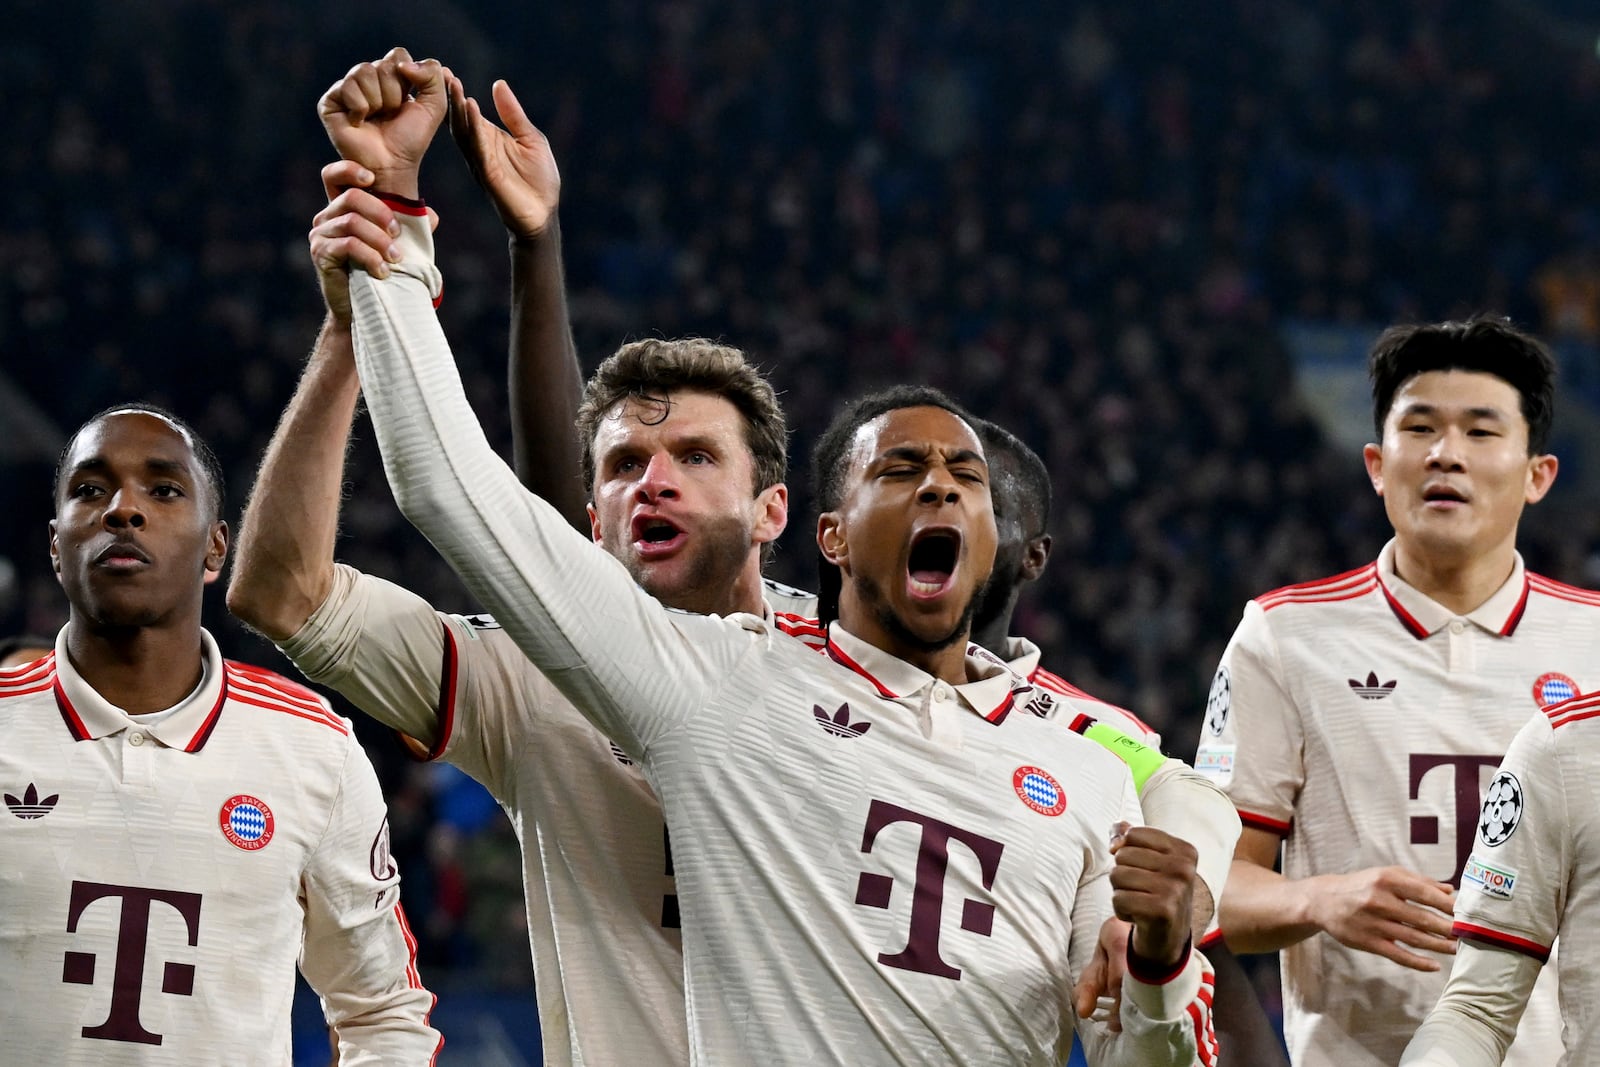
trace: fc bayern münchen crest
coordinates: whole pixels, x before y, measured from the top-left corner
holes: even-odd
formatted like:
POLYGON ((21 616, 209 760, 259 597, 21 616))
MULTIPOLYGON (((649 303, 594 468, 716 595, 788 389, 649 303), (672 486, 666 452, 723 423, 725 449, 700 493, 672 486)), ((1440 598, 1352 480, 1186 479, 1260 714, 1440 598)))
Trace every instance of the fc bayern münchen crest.
POLYGON ((1567 675, 1557 672, 1547 672, 1538 677, 1533 685, 1533 696, 1536 703, 1541 709, 1566 700, 1578 695, 1580 691, 1576 682, 1567 675))
POLYGON ((1030 809, 1047 816, 1057 816, 1064 812, 1067 806, 1067 799, 1064 791, 1057 780, 1047 772, 1034 766, 1021 766, 1014 771, 1013 786, 1018 796, 1030 809))
POLYGON ((1524 807, 1524 795, 1520 783, 1514 775, 1508 771, 1500 770, 1492 781, 1486 796, 1479 823, 1479 837, 1484 845, 1492 847, 1500 845, 1510 838, 1518 826, 1524 807))
POLYGON ((240 794, 231 797, 222 805, 219 818, 220 827, 225 838, 237 848, 247 851, 257 851, 266 846, 272 838, 275 831, 275 821, 271 810, 264 801, 249 795, 240 794))

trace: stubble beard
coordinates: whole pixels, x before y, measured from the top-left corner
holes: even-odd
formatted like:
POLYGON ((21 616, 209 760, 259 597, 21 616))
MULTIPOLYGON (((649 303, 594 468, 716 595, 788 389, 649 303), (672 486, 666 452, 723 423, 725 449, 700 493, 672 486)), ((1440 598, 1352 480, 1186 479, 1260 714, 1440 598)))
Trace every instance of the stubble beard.
POLYGON ((880 626, 894 638, 908 648, 922 653, 933 653, 941 651, 967 639, 980 600, 981 590, 975 592, 969 598, 952 630, 940 637, 926 638, 914 632, 909 625, 895 610, 877 582, 862 575, 853 579, 859 601, 874 614, 880 626))
POLYGON ((646 563, 631 553, 623 557, 624 565, 637 584, 668 607, 708 614, 727 614, 740 608, 728 603, 749 557, 752 546, 750 527, 735 516, 722 516, 707 521, 692 534, 693 541, 686 552, 670 562, 682 576, 664 585, 659 579, 660 566, 646 563))

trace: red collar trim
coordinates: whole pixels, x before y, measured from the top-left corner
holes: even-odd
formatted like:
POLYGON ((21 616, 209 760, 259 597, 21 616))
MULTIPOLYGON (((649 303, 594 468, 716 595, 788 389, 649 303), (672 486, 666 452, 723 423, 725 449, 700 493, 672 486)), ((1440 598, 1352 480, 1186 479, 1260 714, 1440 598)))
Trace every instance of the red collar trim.
POLYGON ((830 658, 865 678, 876 688, 881 695, 889 699, 899 699, 898 695, 888 689, 864 668, 850 658, 829 636, 824 649, 830 658))

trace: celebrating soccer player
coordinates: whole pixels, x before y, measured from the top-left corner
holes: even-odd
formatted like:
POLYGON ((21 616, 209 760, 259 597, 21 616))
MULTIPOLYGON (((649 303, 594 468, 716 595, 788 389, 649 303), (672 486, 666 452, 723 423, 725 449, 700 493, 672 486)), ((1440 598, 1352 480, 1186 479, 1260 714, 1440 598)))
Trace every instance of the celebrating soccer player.
MULTIPOLYGON (((1251 601, 1215 676, 1196 762, 1231 794, 1246 825, 1220 910, 1222 932, 1234 952, 1283 951, 1286 1033, 1295 1064, 1394 1064, 1444 986, 1441 956, 1455 951, 1450 915, 1473 841, 1483 790, 1516 732, 1535 708, 1600 682, 1600 597, 1527 572, 1514 544, 1522 510, 1545 496, 1557 473, 1557 459, 1546 453, 1553 402, 1553 363, 1542 344, 1499 319, 1393 328, 1378 339, 1370 359, 1377 443, 1365 447, 1366 466, 1395 532, 1375 562, 1346 574, 1273 592, 1251 601), (1272 872, 1281 844, 1284 873, 1272 872)), ((1547 1067, 1561 1057, 1554 988, 1537 993, 1507 1062, 1547 1067)))
POLYGON ((434 1000, 420 983, 388 845, 388 825, 375 774, 346 721, 310 691, 264 670, 225 660, 200 621, 206 579, 221 571, 228 546, 220 468, 209 449, 184 422, 154 407, 127 404, 96 415, 69 440, 57 472, 49 551, 71 612, 49 656, 0 674, 0 782, 10 814, 0 821, 0 1019, 8 1063, 235 1064, 288 1061, 295 962, 321 998, 347 1063, 430 1064, 442 1039, 426 1022, 434 1000))
MULTIPOLYGON (((356 353, 396 497, 544 671, 652 777, 671 825, 684 925, 691 1046, 705 1059, 882 1063, 934 1056, 965 1062, 1057 1063, 1064 1054, 1072 1011, 1061 992, 1094 952, 1095 932, 1114 904, 1133 924, 1121 1036, 1086 1031, 1093 1062, 1194 1063, 1211 1048, 1201 961, 1187 949, 1194 850, 1160 831, 1138 826, 1109 840, 1116 822, 1139 817, 1131 777, 1111 754, 1069 731, 1010 709, 1034 690, 987 654, 964 654, 973 601, 993 562, 994 530, 981 444, 957 408, 932 393, 872 414, 854 409, 842 452, 840 509, 821 517, 818 542, 846 578, 826 659, 752 614, 720 617, 667 613, 614 562, 525 492, 488 447, 471 415, 430 303, 438 284, 425 224, 402 218, 404 255, 388 279, 352 276, 356 353)), ((404 198, 417 197, 412 153, 362 157, 371 141, 339 142, 380 177, 378 187, 404 198)), ((406 66, 420 102, 443 92, 437 71, 406 66)), ((622 420, 669 416, 666 398, 623 410, 622 420)), ((636 537, 656 528, 648 513, 636 537)))

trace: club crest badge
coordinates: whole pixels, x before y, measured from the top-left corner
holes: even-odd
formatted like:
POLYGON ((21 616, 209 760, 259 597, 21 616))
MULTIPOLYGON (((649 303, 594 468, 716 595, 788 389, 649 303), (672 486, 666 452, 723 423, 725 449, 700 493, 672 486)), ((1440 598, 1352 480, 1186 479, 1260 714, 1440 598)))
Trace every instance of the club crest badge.
POLYGON ((240 794, 229 798, 220 809, 219 822, 223 836, 234 846, 245 851, 258 851, 270 843, 275 831, 275 821, 272 811, 264 801, 250 795, 240 794))
POLYGON ((1034 766, 1023 766, 1016 769, 1013 776, 1013 787, 1018 797, 1031 809, 1045 816, 1058 816, 1066 810, 1067 800, 1065 793, 1057 780, 1047 772, 1034 766))
POLYGON ((1576 682, 1564 674, 1556 672, 1550 672, 1540 675, 1533 684, 1533 698, 1540 709, 1576 697, 1580 691, 1576 682))

